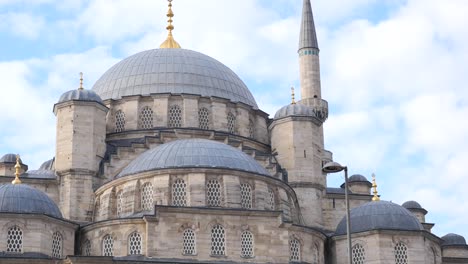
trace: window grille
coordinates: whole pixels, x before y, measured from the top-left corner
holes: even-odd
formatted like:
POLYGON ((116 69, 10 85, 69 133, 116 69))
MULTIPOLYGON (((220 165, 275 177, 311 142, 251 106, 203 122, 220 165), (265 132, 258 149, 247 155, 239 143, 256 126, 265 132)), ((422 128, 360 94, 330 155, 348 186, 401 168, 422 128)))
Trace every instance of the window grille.
POLYGON ((270 210, 275 210, 275 196, 274 191, 270 188, 268 188, 268 196, 267 200, 268 202, 268 206, 270 210))
POLYGON ((23 233, 21 229, 17 226, 15 226, 8 229, 7 236, 7 252, 16 253, 20 253, 22 252, 23 238, 23 233))
POLYGON ((147 106, 142 109, 140 115, 140 128, 143 129, 149 129, 153 128, 153 110, 149 107, 147 106))
POLYGON ((226 248, 225 243, 225 232, 224 228, 220 225, 217 225, 212 228, 211 235, 211 255, 216 256, 224 256, 226 248))
POLYGON ((182 125, 182 111, 180 106, 176 105, 172 105, 169 109, 169 117, 168 121, 169 123, 169 127, 175 127, 175 128, 183 126, 182 125))
POLYGON ((186 184, 184 180, 182 179, 176 179, 173 184, 172 189, 172 205, 175 206, 185 206, 187 205, 186 196, 186 184))
POLYGON ((117 193, 117 215, 120 216, 122 215, 123 211, 123 205, 124 201, 123 192, 122 190, 117 193))
POLYGON ((86 240, 83 246, 82 253, 85 256, 91 256, 91 244, 90 240, 86 240))
POLYGON ((364 247, 360 244, 357 244, 352 247, 352 263, 355 264, 364 264, 365 262, 365 251, 364 247))
POLYGON ((141 204, 142 210, 147 211, 149 211, 153 209, 153 187, 151 183, 145 183, 141 188, 141 204))
POLYGON ((240 185, 241 197, 241 207, 245 209, 252 209, 252 189, 250 185, 248 184, 242 184, 240 185))
POLYGON ((209 180, 207 183, 207 206, 216 207, 222 206, 221 205, 221 186, 218 180, 209 180))
POLYGON ((246 258, 253 258, 254 256, 254 242, 253 235, 252 233, 248 231, 244 231, 241 236, 241 257, 246 258))
POLYGON ((251 120, 249 120, 249 127, 248 125, 249 136, 250 138, 254 138, 254 131, 255 133, 254 122, 251 120))
POLYGON ((110 235, 106 235, 103 239, 102 244, 102 255, 105 256, 113 256, 113 246, 114 242, 112 237, 110 235))
POLYGON ((191 229, 185 229, 183 233, 183 254, 186 255, 195 255, 196 253, 196 239, 195 232, 191 229))
POLYGON ((227 121, 228 131, 229 133, 233 134, 235 133, 236 123, 236 118, 232 113, 228 113, 227 117, 227 121))
POLYGON ((400 242, 396 244, 394 249, 395 251, 395 263, 398 264, 407 264, 408 262, 408 256, 407 251, 408 251, 407 247, 404 243, 400 242))
POLYGON ((116 112, 115 117, 115 132, 121 132, 125 130, 125 114, 120 110, 116 112))
POLYGON ((128 244, 129 250, 128 248, 129 254, 130 255, 141 255, 142 249, 142 239, 140 234, 136 232, 133 233, 128 236, 128 244))
POLYGON ((55 232, 53 235, 52 240, 52 256, 55 258, 61 258, 62 256, 62 236, 59 232, 55 232))
POLYGON ((301 247, 300 243, 297 239, 294 239, 290 240, 290 261, 297 262, 301 261, 301 247))
POLYGON ((209 113, 208 109, 204 108, 200 108, 198 112, 199 122, 199 128, 202 129, 206 129, 206 130, 210 129, 209 126, 209 113))

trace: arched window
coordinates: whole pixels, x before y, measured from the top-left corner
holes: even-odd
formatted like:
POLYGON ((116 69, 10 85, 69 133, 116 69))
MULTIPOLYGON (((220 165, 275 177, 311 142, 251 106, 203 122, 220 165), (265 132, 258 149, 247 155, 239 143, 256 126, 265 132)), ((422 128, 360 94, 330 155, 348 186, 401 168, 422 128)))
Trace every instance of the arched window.
POLYGON ((406 245, 404 243, 400 242, 396 244, 394 249, 395 257, 395 264, 407 264, 408 262, 408 255, 407 253, 408 249, 406 245))
POLYGON ((295 239, 291 239, 289 244, 290 248, 290 261, 294 262, 298 262, 301 261, 301 245, 299 241, 300 240, 293 238, 295 239))
POLYGON ((170 105, 169 111, 168 126, 171 127, 177 128, 182 126, 182 111, 180 106, 176 105, 172 105, 171 107, 170 105))
POLYGON ((226 249, 225 240, 225 232, 224 228, 220 225, 216 225, 212 228, 211 235, 211 255, 214 256, 224 256, 225 254, 226 249))
POLYGON ((116 112, 115 117, 115 132, 121 132, 125 130, 125 113, 120 110, 116 112))
POLYGON ((248 231, 244 231, 241 235, 241 257, 246 258, 253 258, 254 256, 254 238, 252 233, 248 231))
POLYGON ((59 232, 55 232, 53 235, 52 240, 52 257, 57 258, 62 258, 62 250, 63 246, 62 245, 62 240, 63 242, 62 236, 59 232))
POLYGON ((314 264, 318 264, 319 262, 319 248, 316 244, 313 248, 314 252, 313 250, 313 261, 312 263, 314 264))
POLYGON ((248 129, 249 133, 249 137, 252 138, 254 138, 255 128, 254 122, 250 119, 249 122, 248 129))
POLYGON ((209 128, 209 113, 208 109, 203 107, 198 110, 199 126, 200 129, 204 129, 208 130, 209 128))
POLYGON ((123 212, 124 202, 123 192, 121 189, 117 194, 117 216, 121 216, 123 212))
POLYGON ((140 113, 140 128, 143 129, 149 129, 153 128, 153 110, 149 107, 147 106, 143 108, 140 113))
POLYGON ((84 244, 83 245, 82 251, 82 255, 87 256, 91 256, 91 244, 90 240, 86 240, 84 244))
POLYGON ((129 255, 141 255, 142 249, 142 239, 140 234, 136 232, 134 232, 128 236, 128 251, 129 255))
POLYGON ((433 264, 437 264, 437 258, 438 260, 437 256, 437 253, 435 249, 433 248, 431 248, 431 250, 433 258, 433 264))
POLYGON ((240 185, 241 199, 241 207, 245 209, 252 209, 252 189, 250 185, 248 184, 242 184, 240 185))
POLYGON ((23 238, 23 234, 22 230, 17 226, 16 226, 9 228, 7 234, 7 250, 5 251, 12 253, 20 253, 22 252, 23 238))
POLYGON ((184 180, 182 179, 176 179, 173 184, 172 189, 172 205, 175 206, 185 206, 187 205, 186 196, 186 184, 184 180))
POLYGON ((141 188, 141 204, 142 210, 147 211, 149 211, 153 209, 153 187, 151 183, 145 183, 141 188))
POLYGON ((217 207, 221 206, 221 186, 218 180, 212 179, 207 182, 206 191, 207 206, 213 207, 217 207))
POLYGON ((270 188, 268 188, 268 195, 267 199, 268 203, 268 206, 270 210, 275 210, 276 206, 275 201, 275 196, 274 191, 270 188))
POLYGON ((365 262, 366 257, 365 255, 365 251, 364 247, 360 244, 355 244, 352 248, 352 263, 355 264, 364 264, 365 262))
POLYGON ((228 113, 227 118, 227 124, 228 132, 232 134, 234 134, 236 129, 236 118, 232 113, 228 113))
POLYGON ((183 233, 183 255, 195 255, 196 253, 196 237, 195 232, 191 229, 185 229, 183 233))
POLYGON ((102 255, 105 256, 113 256, 113 247, 114 241, 112 237, 109 235, 107 235, 103 238, 102 243, 102 255))

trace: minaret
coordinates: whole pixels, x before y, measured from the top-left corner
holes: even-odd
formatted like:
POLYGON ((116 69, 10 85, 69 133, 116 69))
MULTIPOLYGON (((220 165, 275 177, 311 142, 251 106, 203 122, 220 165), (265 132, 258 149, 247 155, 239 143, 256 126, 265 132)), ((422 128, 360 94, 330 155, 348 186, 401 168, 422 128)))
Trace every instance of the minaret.
POLYGON ((321 99, 320 63, 319 62, 319 50, 315 26, 310 0, 304 0, 303 7, 301 27, 298 52, 299 56, 300 70, 300 74, 301 96, 304 104, 309 105, 310 104, 308 99, 315 98, 321 99))

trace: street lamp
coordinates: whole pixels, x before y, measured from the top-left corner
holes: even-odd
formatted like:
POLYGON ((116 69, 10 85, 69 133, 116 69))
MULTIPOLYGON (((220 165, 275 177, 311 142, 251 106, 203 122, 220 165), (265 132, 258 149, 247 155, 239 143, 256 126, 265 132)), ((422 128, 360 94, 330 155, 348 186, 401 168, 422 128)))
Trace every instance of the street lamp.
POLYGON ((350 213, 349 205, 348 186, 348 168, 345 166, 343 166, 336 162, 328 162, 323 166, 322 171, 326 173, 336 173, 344 170, 345 174, 345 192, 346 214, 346 219, 347 223, 346 227, 347 231, 348 255, 348 258, 349 264, 352 264, 352 251, 351 234, 350 213))

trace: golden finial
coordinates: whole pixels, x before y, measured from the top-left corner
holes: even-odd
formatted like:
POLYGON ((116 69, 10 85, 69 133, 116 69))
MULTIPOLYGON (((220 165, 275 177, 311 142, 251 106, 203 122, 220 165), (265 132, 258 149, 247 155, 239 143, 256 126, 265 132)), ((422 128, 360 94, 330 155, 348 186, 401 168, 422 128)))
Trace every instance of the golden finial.
POLYGON ((168 20, 169 25, 165 28, 168 30, 168 36, 166 40, 160 45, 160 48, 181 48, 181 47, 174 39, 172 33, 174 26, 172 25, 174 14, 172 10, 172 1, 174 0, 168 0, 169 4, 168 5, 169 9, 167 14, 168 20))
POLYGON ((378 195, 377 186, 375 176, 375 174, 372 174, 372 185, 373 191, 374 197, 373 195, 372 201, 380 201, 380 197, 378 195))
POLYGON ((20 156, 18 155, 16 155, 16 159, 15 172, 15 178, 12 182, 12 184, 21 184, 21 180, 19 178, 21 166, 20 163, 20 156))
POLYGON ((83 87, 83 74, 84 73, 80 72, 80 87, 77 89, 81 90, 85 89, 83 87))
POLYGON ((295 99, 295 91, 294 87, 291 87, 291 94, 292 100, 291 104, 296 104, 295 99))

